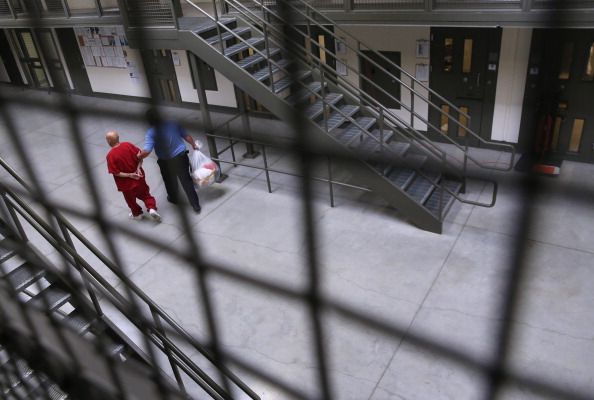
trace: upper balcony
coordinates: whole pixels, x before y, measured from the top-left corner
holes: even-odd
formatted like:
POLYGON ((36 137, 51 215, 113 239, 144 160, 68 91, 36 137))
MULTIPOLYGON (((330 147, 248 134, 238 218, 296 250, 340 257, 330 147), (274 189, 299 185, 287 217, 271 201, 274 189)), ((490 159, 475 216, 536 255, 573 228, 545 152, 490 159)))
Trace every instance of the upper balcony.
POLYGON ((118 0, 0 0, 0 27, 23 27, 42 24, 48 26, 59 26, 117 24, 122 24, 118 0))

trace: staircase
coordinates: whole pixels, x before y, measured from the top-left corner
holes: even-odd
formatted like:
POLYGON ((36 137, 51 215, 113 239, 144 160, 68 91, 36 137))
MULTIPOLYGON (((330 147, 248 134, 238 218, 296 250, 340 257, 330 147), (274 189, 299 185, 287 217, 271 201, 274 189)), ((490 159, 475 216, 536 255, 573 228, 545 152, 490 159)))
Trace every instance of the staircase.
MULTIPOLYGON (((67 362, 63 368, 76 371, 91 351, 98 351, 99 359, 94 362, 89 361, 92 376, 102 372, 111 376, 121 369, 122 379, 128 376, 132 381, 120 387, 81 388, 73 398, 97 399, 122 398, 164 398, 163 391, 170 393, 166 398, 177 399, 206 398, 228 400, 239 394, 246 399, 260 399, 253 391, 222 363, 210 347, 198 341, 180 326, 125 275, 122 270, 103 254, 57 211, 50 210, 43 216, 31 207, 31 199, 24 199, 8 185, 8 179, 3 178, 0 184, 0 391, 3 399, 66 399, 72 393, 66 391, 48 377, 51 373, 61 374, 66 373, 50 367, 40 370, 29 367, 36 356, 25 351, 21 353, 13 351, 21 345, 10 330, 11 323, 26 332, 29 339, 33 338, 33 346, 41 346, 44 340, 54 341, 48 347, 59 354, 55 358, 67 362), (58 253, 62 262, 60 267, 40 254, 31 242, 27 232, 33 232, 58 253), (83 254, 91 254, 117 277, 119 288, 114 287, 81 256, 76 247, 84 248, 83 254), (38 314, 49 319, 44 329, 33 329, 29 323, 27 314, 38 314), (81 353, 64 346, 68 335, 74 336, 83 345, 91 348, 81 353), (104 394, 115 390, 136 392, 132 394, 108 396, 104 394), (118 318, 118 327, 110 320, 112 314, 118 318), (139 384, 148 395, 138 394, 139 384), (64 337, 58 334, 62 330, 68 333, 64 337), (134 334, 133 340, 124 331, 134 334), (137 379, 149 379, 143 382, 137 379)), ((0 168, 15 179, 11 183, 33 193, 32 188, 0 157, 0 168)), ((98 378, 96 384, 108 385, 115 377, 106 376, 107 383, 98 378)), ((44 362, 51 358, 42 353, 44 362)), ((42 322, 36 322, 32 326, 39 327, 42 322)))
MULTIPOLYGON (((359 81, 364 80, 400 104, 402 109, 410 112, 410 119, 404 119, 352 84, 328 64, 329 59, 337 60, 337 56, 307 33, 313 26, 338 39, 351 36, 302 0, 280 0, 273 2, 224 0, 212 5, 213 13, 204 9, 205 4, 184 0, 201 14, 203 18, 181 18, 175 22, 181 47, 197 55, 282 120, 292 121, 297 110, 309 142, 337 156, 355 160, 349 170, 353 175, 353 183, 368 188, 381 196, 413 223, 423 229, 438 233, 442 232, 444 219, 455 201, 489 207, 495 204, 497 184, 493 182, 492 200, 485 204, 462 198, 469 162, 484 170, 510 170, 513 165, 514 148, 509 145, 485 141, 465 125, 461 125, 457 117, 462 111, 394 64, 403 77, 391 76, 411 90, 413 98, 427 102, 431 108, 441 109, 429 97, 436 98, 450 106, 453 114, 444 114, 450 122, 459 126, 465 133, 466 142, 462 143, 445 135, 415 110, 413 100, 410 106, 388 93, 357 71, 347 66, 349 74, 356 74, 359 81), (468 144, 469 138, 511 154, 509 163, 503 166, 484 164, 470 155, 468 144), (440 134, 452 149, 448 151, 427 139, 427 134, 414 128, 415 119, 427 125, 428 132, 440 134), (311 52, 311 48, 323 49, 325 59, 311 52), (304 28, 299 29, 293 23, 297 19, 304 28), (333 25, 334 33, 323 26, 333 25)), ((386 69, 362 53, 359 48, 370 48, 361 43, 349 49, 368 59, 375 67, 389 74, 386 69)), ((150 31, 150 26, 142 26, 143 31, 150 31)), ((377 56, 389 61, 376 52, 377 56)))

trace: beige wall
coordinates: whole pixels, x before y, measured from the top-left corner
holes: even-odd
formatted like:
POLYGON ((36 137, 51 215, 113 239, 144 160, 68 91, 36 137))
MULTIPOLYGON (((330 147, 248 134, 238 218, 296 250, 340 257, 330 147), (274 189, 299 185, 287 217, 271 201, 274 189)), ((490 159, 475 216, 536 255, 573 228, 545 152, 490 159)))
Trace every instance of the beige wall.
POLYGON ((519 134, 528 63, 532 32, 531 28, 503 28, 495 103, 491 139, 496 140, 517 143, 519 134))
MULTIPOLYGON (((395 51, 401 53, 401 67, 414 76, 416 64, 421 63, 429 64, 429 58, 425 58, 421 59, 416 57, 416 41, 419 39, 429 40, 430 32, 430 27, 410 27, 368 26, 354 25, 352 26, 342 26, 346 31, 370 46, 379 51, 395 51)), ((424 118, 428 118, 428 104, 415 97, 414 107, 415 111, 424 118)), ((358 69, 358 60, 355 52, 348 49, 345 58, 351 67, 358 69)), ((410 92, 401 86, 401 101, 408 106, 410 106, 410 92)), ((410 119, 410 113, 402 109, 400 110, 392 110, 399 116, 409 123, 410 119)), ((347 78, 353 85, 359 87, 358 77, 349 70, 347 78)), ((414 125, 418 130, 426 130, 426 125, 416 118, 414 125)), ((356 42, 352 40, 347 40, 350 47, 357 48, 356 42)), ((402 75, 401 79, 408 83, 406 78, 402 75)), ((423 96, 427 96, 426 91, 422 91, 423 96)), ((424 84, 428 85, 428 81, 424 84)))
POLYGON ((139 79, 132 79, 129 75, 129 70, 126 68, 86 67, 90 83, 93 91, 96 92, 139 97, 150 97, 147 79, 143 68, 141 56, 139 51, 125 46, 124 48, 127 53, 126 61, 134 62, 138 67, 139 79))
MULTIPOLYGON (((191 77, 188 57, 185 50, 172 50, 172 52, 176 52, 179 57, 180 65, 175 67, 180 93, 183 101, 188 102, 199 103, 197 92, 193 87, 191 77)), ((217 82, 218 91, 206 91, 207 99, 208 103, 212 105, 231 107, 237 107, 233 85, 229 80, 219 73, 215 71, 215 75, 217 82)))

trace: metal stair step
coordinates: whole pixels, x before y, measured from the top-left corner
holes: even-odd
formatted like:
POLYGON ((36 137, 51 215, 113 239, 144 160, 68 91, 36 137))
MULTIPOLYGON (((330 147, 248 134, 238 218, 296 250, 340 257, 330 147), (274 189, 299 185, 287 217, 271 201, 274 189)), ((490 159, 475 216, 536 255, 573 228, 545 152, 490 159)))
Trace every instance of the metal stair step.
MULTIPOLYGON (((384 129, 383 132, 384 143, 389 143, 395 135, 394 131, 386 129, 384 129)), ((372 130, 371 134, 379 140, 380 138, 380 131, 379 129, 375 129, 373 130, 372 130)))
MULTIPOLYGON (((237 36, 241 36, 251 31, 250 27, 239 27, 231 30, 231 32, 227 31, 221 33, 221 38, 224 43, 228 40, 236 38, 237 36)), ((208 44, 213 45, 219 43, 219 35, 217 34, 206 39, 208 44)))
POLYGON ((49 287, 39 293, 31 299, 30 303, 34 306, 52 311, 58 308, 68 301, 71 297, 71 294, 68 293, 57 287, 53 286, 49 286, 49 287))
POLYGON ((303 71, 298 71, 294 74, 285 77, 281 79, 274 83, 273 88, 274 86, 274 92, 277 93, 281 92, 286 89, 290 87, 295 82, 295 78, 298 82, 311 76, 311 71, 301 70, 303 71))
POLYGON ((0 240, 0 264, 4 262, 9 259, 17 253, 13 250, 9 248, 9 240, 7 239, 2 239, 4 240, 0 240))
POLYGON ((355 139, 359 137, 364 133, 359 126, 363 128, 367 131, 376 123, 376 119, 371 117, 359 117, 354 120, 358 123, 356 124, 352 124, 343 130, 341 131, 336 131, 335 137, 343 142, 347 144, 352 142, 355 139))
POLYGON ((244 41, 238 43, 226 48, 224 51, 224 55, 227 57, 231 57, 244 51, 250 48, 256 47, 264 42, 264 37, 252 37, 244 41))
MULTIPOLYGON (((246 57, 241 60, 237 61, 237 65, 242 68, 246 69, 259 63, 265 60, 266 57, 258 53, 254 53, 253 55, 246 57)), ((274 56, 280 52, 280 48, 270 48, 269 53, 270 57, 274 56)))
MULTIPOLYGON (((323 112, 323 102, 321 98, 314 103, 305 108, 305 114, 308 118, 313 120, 320 116, 323 112)), ((325 102, 334 105, 340 101, 344 96, 343 94, 339 93, 329 93, 324 96, 325 102)))
POLYGON ((414 170, 407 168, 391 167, 391 171, 387 174, 387 178, 391 181, 397 186, 403 190, 407 188, 413 180, 416 174, 414 170))
POLYGON ((403 157, 410 147, 410 144, 408 143, 397 141, 391 141, 388 145, 391 151, 395 153, 400 157, 403 157))
MULTIPOLYGON (((439 217, 439 204, 441 192, 438 187, 431 195, 427 200, 424 205, 431 213, 438 217, 439 217)), ((455 200, 455 197, 448 192, 443 190, 442 211, 442 219, 444 215, 445 216, 451 207, 455 200)), ((449 180, 445 180, 441 183, 448 189, 456 194, 460 192, 462 186, 461 182, 449 180)))
POLYGON ((321 91, 322 85, 320 81, 315 81, 306 85, 306 86, 295 93, 287 97, 286 100, 289 104, 294 105, 304 102, 316 93, 318 93, 321 91))
MULTIPOLYGON (((340 112, 338 111, 332 111, 327 120, 327 125, 328 131, 332 131, 333 129, 337 128, 346 122, 349 117, 351 117, 359 111, 360 107, 353 105, 345 105, 340 107, 339 108, 340 112)), ((325 126, 323 121, 319 123, 321 126, 325 126)))
POLYGON ((28 263, 25 263, 12 271, 5 276, 5 279, 10 283, 14 290, 18 292, 33 283, 37 280, 44 276, 45 272, 40 268, 28 263))
MULTIPOLYGON (((191 29, 191 31, 197 34, 208 32, 208 31, 216 29, 216 23, 211 21, 208 21, 195 27, 191 29)), ((225 25, 227 25, 231 23, 236 22, 237 19, 234 17, 230 17, 232 18, 223 18, 219 19, 219 22, 225 25)))
POLYGON ((78 310, 74 310, 63 320, 66 325, 70 327, 81 336, 86 333, 90 329, 92 325, 92 321, 87 320, 78 310))
POLYGON ((290 65, 291 61, 286 59, 282 59, 275 62, 276 63, 271 63, 270 69, 267 65, 253 74, 252 75, 256 80, 261 81, 265 80, 270 78, 270 71, 271 69, 273 75, 281 70, 281 68, 286 69, 286 67, 290 65))
POLYGON ((68 395, 61 390, 57 385, 48 383, 47 386, 41 385, 37 387, 37 388, 30 392, 29 398, 34 399, 47 399, 49 396, 49 400, 64 400, 68 398, 68 395))
MULTIPOLYGON (((379 140, 374 139, 374 138, 369 136, 365 136, 361 141, 354 140, 349 146, 355 150, 361 157, 365 158, 376 155, 380 154, 382 146, 380 144, 379 140)), ((387 148, 387 145, 384 144, 384 148, 387 148)))
POLYGON ((434 184, 426 178, 422 176, 417 174, 413 182, 407 187, 406 191, 414 200, 420 204, 423 204, 429 197, 435 188, 434 184))

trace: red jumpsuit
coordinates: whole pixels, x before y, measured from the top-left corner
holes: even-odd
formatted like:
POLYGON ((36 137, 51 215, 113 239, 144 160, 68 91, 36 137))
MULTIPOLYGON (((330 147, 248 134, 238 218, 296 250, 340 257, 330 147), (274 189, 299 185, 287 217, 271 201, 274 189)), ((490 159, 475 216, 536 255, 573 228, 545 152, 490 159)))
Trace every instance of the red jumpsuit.
POLYGON ((143 214, 142 208, 136 203, 136 199, 143 201, 147 209, 153 209, 157 210, 155 198, 150 195, 150 189, 146 182, 144 172, 141 168, 142 176, 139 180, 129 178, 119 177, 115 174, 122 173, 135 173, 137 169, 139 162, 137 155, 140 149, 131 143, 127 142, 121 142, 120 144, 112 148, 107 155, 107 160, 108 172, 114 175, 114 179, 118 190, 121 191, 127 204, 130 208, 134 217, 143 214))

